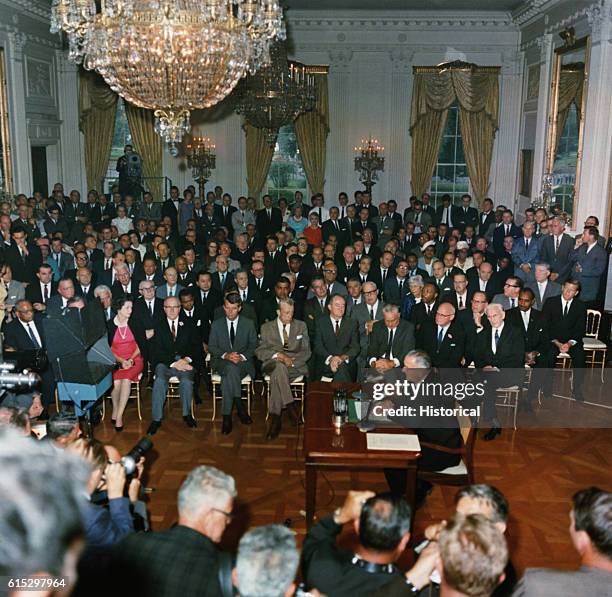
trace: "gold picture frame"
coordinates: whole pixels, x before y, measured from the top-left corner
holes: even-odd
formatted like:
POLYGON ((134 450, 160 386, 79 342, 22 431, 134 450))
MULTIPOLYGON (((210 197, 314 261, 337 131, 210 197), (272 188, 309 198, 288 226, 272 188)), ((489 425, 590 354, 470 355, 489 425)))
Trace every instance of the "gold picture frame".
POLYGON ((6 69, 4 48, 0 47, 0 147, 4 177, 4 184, 0 184, 0 193, 13 194, 13 180, 9 120, 8 115, 8 91, 6 77, 6 69))

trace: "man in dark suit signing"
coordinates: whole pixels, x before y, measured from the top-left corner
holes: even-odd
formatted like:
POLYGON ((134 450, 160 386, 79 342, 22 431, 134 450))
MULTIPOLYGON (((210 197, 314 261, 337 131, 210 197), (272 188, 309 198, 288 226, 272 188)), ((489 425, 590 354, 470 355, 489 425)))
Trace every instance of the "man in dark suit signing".
POLYGON ((182 406, 183 419, 187 426, 192 428, 197 426, 195 419, 190 414, 193 391, 194 369, 200 366, 201 347, 196 329, 191 322, 179 321, 180 307, 179 297, 173 296, 164 299, 164 315, 157 325, 154 336, 149 340, 149 359, 155 374, 155 379, 152 392, 153 412, 153 419, 148 430, 148 434, 153 435, 161 425, 164 403, 166 399, 168 380, 172 377, 177 377, 179 381, 179 388, 182 406))
POLYGON ((345 316, 346 308, 346 297, 334 293, 330 298, 327 307, 329 311, 329 316, 322 316, 319 320, 315 332, 314 352, 315 356, 315 373, 317 380, 323 376, 332 378, 335 382, 354 382, 356 377, 357 361, 360 349, 358 325, 356 321, 345 316))
POLYGON ((382 321, 374 323, 369 339, 367 354, 367 366, 379 370, 384 370, 402 366, 406 354, 415 348, 415 341, 414 324, 401 318, 399 305, 388 303, 383 308, 383 317, 382 321))
POLYGON ((253 320, 240 315, 242 303, 238 292, 226 294, 223 307, 226 316, 213 320, 211 327, 208 346, 211 357, 211 367, 213 371, 221 376, 222 410, 223 419, 222 428, 222 434, 229 434, 232 430, 232 411, 235 404, 240 423, 247 425, 251 424, 252 420, 244 406, 241 396, 241 381, 246 375, 255 376, 254 357, 257 341, 257 334, 253 320))
POLYGON ((486 314, 491 327, 478 334, 474 358, 476 367, 481 368, 484 376, 487 381, 487 389, 484 399, 482 419, 486 421, 491 420, 493 424, 491 429, 483 436, 486 441, 492 440, 501 433, 500 423, 496 416, 495 400, 497 388, 513 386, 518 382, 519 388, 522 381, 516 379, 516 369, 524 370, 524 339, 520 329, 505 321, 505 312, 501 305, 495 303, 487 305, 486 314))

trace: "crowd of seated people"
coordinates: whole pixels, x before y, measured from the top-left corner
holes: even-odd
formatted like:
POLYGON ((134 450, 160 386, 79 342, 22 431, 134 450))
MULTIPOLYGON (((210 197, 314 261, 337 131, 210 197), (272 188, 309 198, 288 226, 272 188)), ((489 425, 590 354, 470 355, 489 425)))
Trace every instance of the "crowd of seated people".
MULTIPOLYGON (((412 198, 402 216, 394 199, 374 205, 368 192, 356 191, 353 202, 341 192, 335 205, 327 208, 323 195, 317 193, 307 205, 298 191, 291 209, 283 199, 278 208, 266 194, 259 209, 252 198, 239 197, 236 202, 218 186, 201 202, 190 186, 182 193, 173 185, 168 199, 158 203, 148 191, 139 199, 113 191, 108 197, 91 190, 83 203, 77 190, 66 195, 58 182, 49 197, 17 195, 13 203, 0 203, 2 279, 6 295, 2 303, 5 350, 44 352, 46 344, 41 318, 59 316, 97 300, 102 304, 108 324, 108 341, 118 366, 113 375, 112 422, 121 432, 131 384, 150 374, 153 410, 148 432, 154 434, 162 424, 164 403, 169 378, 179 377, 183 419, 188 428, 198 426, 190 408, 192 399, 199 401, 206 360, 221 377, 222 433, 232 433, 234 409, 241 425, 252 422, 241 397, 241 378, 270 376, 270 415, 266 438, 277 438, 284 414, 297 421, 289 383, 303 376, 306 380, 362 381, 370 369, 399 368, 411 349, 425 350, 435 367, 517 368, 527 365, 536 369, 553 367, 558 354, 568 355, 575 370, 573 398, 583 401, 585 310, 600 307, 608 258, 595 216, 587 218, 581 235, 570 237, 561 210, 527 209, 519 226, 511 210, 485 198, 479 211, 468 194, 456 206, 446 194, 434 210, 429 194, 412 198)), ((55 383, 50 367, 41 367, 43 418, 53 399, 55 383)), ((501 428, 493 403, 484 404, 484 419, 492 423, 484 439, 495 439, 501 428)), ((552 394, 552 376, 534 376, 544 397, 552 394)))
POLYGON ((294 532, 285 525, 273 524, 249 529, 241 536, 236 555, 219 548, 233 517, 238 494, 234 478, 213 466, 196 466, 182 482, 177 495, 177 524, 150 532, 145 511, 138 508, 144 457, 139 461, 136 474, 128 478, 116 447, 80 436, 79 419, 64 412, 53 415, 47 423, 48 436, 38 441, 31 437, 26 409, 16 406, 1 406, 0 411, 0 569, 3 596, 16 597, 34 589, 40 596, 65 595, 94 597, 104 595, 159 597, 181 597, 186 595, 259 597, 322 596, 380 597, 441 595, 447 597, 610 595, 612 583, 612 493, 593 487, 576 492, 569 507, 569 539, 580 558, 580 569, 563 571, 528 567, 520 579, 512 562, 512 555, 506 536, 510 503, 495 487, 482 484, 460 488, 447 518, 428 526, 423 534, 411 537, 412 510, 402 496, 368 491, 350 491, 340 507, 319 519, 307 533, 300 554, 294 532), (339 546, 337 539, 343 531, 354 536, 351 550, 339 546))

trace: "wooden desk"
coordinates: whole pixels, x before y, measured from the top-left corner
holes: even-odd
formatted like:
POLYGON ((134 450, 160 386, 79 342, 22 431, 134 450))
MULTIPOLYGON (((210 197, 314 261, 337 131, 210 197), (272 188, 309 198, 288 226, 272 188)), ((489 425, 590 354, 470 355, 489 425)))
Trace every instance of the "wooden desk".
MULTIPOLYGON (((367 450, 366 433, 362 432, 353 424, 346 424, 338 435, 332 424, 332 397, 335 390, 343 388, 348 390, 350 394, 360 388, 358 384, 347 384, 317 381, 309 383, 306 404, 304 435, 304 445, 306 476, 306 521, 308 529, 312 524, 315 512, 318 470, 345 470, 382 471, 386 468, 407 468, 408 478, 406 497, 414 512, 417 462, 421 452, 367 450)), ((406 433, 406 429, 385 428, 376 431, 387 433, 406 433)))

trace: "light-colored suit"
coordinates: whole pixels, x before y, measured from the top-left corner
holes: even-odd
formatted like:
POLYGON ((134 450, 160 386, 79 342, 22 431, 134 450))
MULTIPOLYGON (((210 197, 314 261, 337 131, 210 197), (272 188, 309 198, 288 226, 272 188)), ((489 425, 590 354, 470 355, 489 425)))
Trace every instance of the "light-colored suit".
MULTIPOLYGON (((494 296, 492 303, 499 304, 501 305, 504 311, 506 311, 513 308, 511 301, 508 297, 501 293, 494 296)), ((518 297, 515 301, 514 307, 518 307, 518 297)))
MULTIPOLYGON (((156 297, 161 299, 165 299, 169 296, 168 291, 168 287, 166 283, 162 285, 157 287, 156 292, 156 297)), ((180 284, 176 284, 174 288, 174 292, 172 296, 178 297, 180 291, 184 289, 180 284)))
POLYGON ((262 361, 262 373, 270 375, 270 413, 280 415, 283 408, 294 402, 290 387, 290 382, 298 377, 308 375, 307 363, 311 355, 310 341, 306 324, 302 321, 293 319, 289 325, 287 347, 283 347, 283 339, 278 326, 278 318, 261 325, 259 344, 255 351, 256 357, 262 361), (279 352, 295 360, 293 366, 289 367, 272 357, 279 352))
POLYGON ((550 298, 561 294, 561 285, 555 282, 548 280, 546 286, 543 297, 541 296, 537 281, 530 282, 526 284, 526 288, 530 289, 534 292, 535 298, 535 308, 541 311, 546 300, 550 298))
POLYGON ((25 288, 23 284, 15 280, 11 280, 9 284, 5 300, 4 301, 5 305, 14 306, 19 300, 23 300, 25 297, 25 288))
POLYGON ((410 211, 406 216, 404 220, 404 224, 411 222, 415 223, 415 227, 420 226, 422 232, 427 230, 428 227, 432 225, 433 221, 431 215, 428 213, 423 211, 419 212, 419 223, 416 222, 417 211, 410 211))
POLYGON ((512 593, 513 597, 547 597, 559 595, 592 596, 608 596, 612 594, 610 590, 611 577, 610 572, 598 568, 582 565, 578 571, 565 571, 541 569, 527 569, 523 577, 512 593))
POLYGON ((238 209, 232 213, 231 220, 232 226, 234 233, 234 241, 239 234, 246 232, 246 226, 250 224, 255 225, 256 221, 254 212, 248 209, 243 212, 239 209, 238 209))

